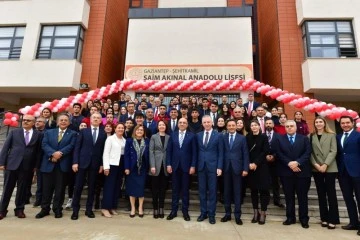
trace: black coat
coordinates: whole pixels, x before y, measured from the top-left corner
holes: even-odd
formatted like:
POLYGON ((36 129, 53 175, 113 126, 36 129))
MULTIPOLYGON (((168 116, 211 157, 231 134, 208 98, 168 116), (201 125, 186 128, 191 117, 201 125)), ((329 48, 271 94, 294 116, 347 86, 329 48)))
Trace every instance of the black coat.
POLYGON ((250 163, 254 163, 257 165, 257 169, 254 171, 249 169, 248 182, 248 186, 253 189, 257 189, 264 190, 271 188, 271 177, 267 160, 266 161, 266 156, 269 151, 269 145, 268 140, 266 136, 262 134, 256 135, 250 133, 246 136, 250 159, 250 163))

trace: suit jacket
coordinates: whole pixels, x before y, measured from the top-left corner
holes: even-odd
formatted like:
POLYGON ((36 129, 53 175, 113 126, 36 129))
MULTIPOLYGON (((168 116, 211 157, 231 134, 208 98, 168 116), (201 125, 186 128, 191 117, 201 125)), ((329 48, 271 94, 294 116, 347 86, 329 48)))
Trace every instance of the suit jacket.
MULTIPOLYGON (((121 121, 119 122, 125 123, 128 118, 129 118, 127 113, 125 114, 120 116, 119 120, 121 121)), ((134 114, 132 119, 135 121, 135 119, 134 114)))
POLYGON ((216 172, 218 168, 219 169, 223 169, 223 144, 221 144, 223 140, 222 141, 223 134, 219 133, 215 130, 213 130, 211 134, 210 138, 206 147, 204 146, 203 139, 205 132, 206 131, 203 131, 197 134, 198 157, 198 171, 203 171, 206 167, 208 171, 212 172, 216 172))
MULTIPOLYGON (((311 162, 314 167, 317 162, 320 166, 321 165, 325 163, 328 166, 326 172, 338 172, 337 163, 336 164, 337 146, 336 135, 331 133, 323 133, 320 139, 320 142, 316 134, 312 134, 310 137, 311 146, 312 146, 311 162)), ((313 167, 313 171, 318 171, 313 167)))
POLYGON ((155 168, 156 170, 155 174, 153 175, 150 170, 148 175, 157 176, 158 176, 161 170, 162 165, 163 166, 165 175, 168 176, 168 174, 166 170, 166 151, 170 137, 167 133, 165 136, 164 147, 162 144, 160 135, 157 133, 151 137, 149 145, 149 154, 150 168, 155 168))
POLYGON ((183 142, 182 146, 180 149, 179 138, 179 129, 172 134, 167 147, 166 161, 166 165, 172 167, 173 172, 180 168, 184 172, 188 173, 191 167, 196 167, 197 155, 196 157, 197 151, 196 142, 195 138, 195 134, 194 134, 187 130, 183 142))
POLYGON ((17 170, 22 163, 22 170, 30 170, 36 167, 40 161, 41 155, 41 146, 42 134, 34 129, 32 136, 28 145, 25 144, 24 129, 20 128, 11 131, 6 139, 0 154, 0 166, 5 166, 7 170, 17 170))
POLYGON ((91 127, 81 130, 77 138, 75 146, 74 153, 73 164, 79 164, 79 168, 84 169, 89 167, 94 170, 97 170, 102 164, 102 159, 104 147, 107 136, 105 132, 102 128, 98 128, 98 136, 95 144, 93 143, 92 132, 91 127))
POLYGON ((120 164, 121 155, 122 149, 124 153, 125 143, 126 141, 124 136, 122 140, 119 140, 115 133, 111 136, 107 137, 104 148, 103 157, 103 165, 104 169, 110 169, 110 165, 117 166, 121 165, 120 164))
MULTIPOLYGON (((252 110, 256 110, 257 107, 261 106, 260 103, 253 101, 253 106, 252 110)), ((248 110, 249 102, 245 102, 247 103, 243 104, 246 109, 246 112, 248 110)))
POLYGON ((346 169, 348 173, 351 177, 360 177, 360 133, 358 132, 354 129, 348 137, 345 143, 344 142, 344 147, 341 146, 341 140, 342 134, 337 135, 337 161, 339 173, 340 177, 342 175, 344 170, 346 169))
POLYGON ((147 125, 147 121, 145 118, 143 125, 150 130, 151 134, 150 138, 149 136, 148 138, 150 139, 152 135, 156 134, 158 132, 157 127, 157 121, 153 120, 155 119, 152 120, 150 125, 148 127, 147 125))
POLYGON ((62 172, 68 172, 71 170, 73 154, 73 150, 75 146, 76 141, 77 133, 69 128, 63 134, 62 140, 58 143, 59 127, 54 129, 49 129, 44 133, 44 137, 42 143, 42 147, 43 153, 40 170, 42 172, 48 173, 52 172, 56 164, 49 160, 54 152, 59 151, 63 153, 62 157, 59 160, 60 168, 62 172))
POLYGON ((287 177, 291 176, 304 177, 311 177, 310 157, 311 153, 311 148, 310 143, 308 137, 300 134, 296 134, 295 141, 293 145, 290 142, 287 135, 280 136, 277 142, 277 147, 276 151, 278 160, 277 165, 278 175, 287 177), (300 164, 299 168, 302 170, 296 173, 292 171, 288 165, 288 163, 292 161, 296 161, 300 164))
MULTIPOLYGON (((137 162, 137 154, 133 144, 134 139, 132 138, 130 138, 126 140, 124 156, 124 168, 129 170, 132 171, 136 168, 137 162)), ((143 163, 142 168, 148 169, 149 163, 149 139, 147 138, 145 138, 145 149, 143 155, 143 163)))
POLYGON ((235 133, 234 140, 232 148, 230 148, 229 137, 229 133, 227 133, 222 137, 223 143, 223 150, 224 148, 223 154, 224 152, 223 161, 223 169, 224 173, 230 173, 230 166, 232 167, 233 171, 234 174, 239 175, 244 171, 249 171, 249 154, 247 145, 245 137, 237 133, 235 133))

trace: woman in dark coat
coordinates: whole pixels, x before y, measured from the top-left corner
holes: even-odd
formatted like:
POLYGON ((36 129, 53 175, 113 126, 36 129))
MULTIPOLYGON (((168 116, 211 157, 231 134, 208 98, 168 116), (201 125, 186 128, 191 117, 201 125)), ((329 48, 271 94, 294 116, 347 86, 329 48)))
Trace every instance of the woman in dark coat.
POLYGON ((296 123, 297 127, 297 134, 301 134, 307 136, 310 134, 308 125, 306 121, 302 119, 303 117, 303 113, 300 111, 296 111, 294 115, 294 119, 296 123))
POLYGON ((124 160, 125 174, 127 175, 126 182, 126 192, 130 199, 131 208, 130 217, 135 217, 135 199, 138 198, 139 200, 139 204, 138 213, 141 218, 144 216, 143 204, 144 200, 144 192, 146 177, 148 171, 149 163, 149 141, 146 137, 144 126, 139 125, 134 128, 132 136, 133 137, 126 140, 124 156, 124 160))
POLYGON ((268 203, 269 205, 270 195, 269 190, 271 186, 271 177, 266 159, 266 154, 269 150, 269 145, 268 140, 266 135, 261 134, 261 130, 259 122, 256 120, 252 120, 250 125, 251 131, 246 137, 249 150, 250 162, 249 166, 248 185, 251 190, 251 195, 252 203, 254 211, 254 216, 251 223, 265 224, 266 214, 268 203), (259 213, 258 209, 259 193, 260 195, 260 200, 261 210, 259 213))

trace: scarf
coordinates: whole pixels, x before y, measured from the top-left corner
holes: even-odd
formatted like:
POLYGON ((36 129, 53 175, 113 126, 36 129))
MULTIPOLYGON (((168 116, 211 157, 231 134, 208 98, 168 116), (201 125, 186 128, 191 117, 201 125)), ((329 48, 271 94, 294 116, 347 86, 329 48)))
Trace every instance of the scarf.
POLYGON ((137 161, 138 175, 142 174, 141 173, 142 162, 142 158, 145 148, 145 142, 143 138, 141 140, 140 146, 139 144, 137 140, 138 139, 133 139, 133 146, 136 152, 137 156, 137 161))

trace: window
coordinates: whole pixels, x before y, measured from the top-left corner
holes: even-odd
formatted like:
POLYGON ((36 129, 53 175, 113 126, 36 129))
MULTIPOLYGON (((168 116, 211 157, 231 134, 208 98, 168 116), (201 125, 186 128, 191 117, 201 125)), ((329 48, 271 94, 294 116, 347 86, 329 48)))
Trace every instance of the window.
POLYGON ((20 57, 23 41, 24 37, 25 27, 21 26, 23 27, 0 27, 0 59, 19 59, 20 57))
POLYGON ((307 57, 328 58, 351 57, 357 57, 357 52, 354 37, 351 21, 306 21, 302 27, 304 48, 306 49, 306 53, 307 57))
POLYGON ((70 25, 66 26, 43 26, 42 28, 37 55, 37 59, 76 59, 80 62, 82 53, 84 34, 84 30, 81 26, 77 25, 70 25))

